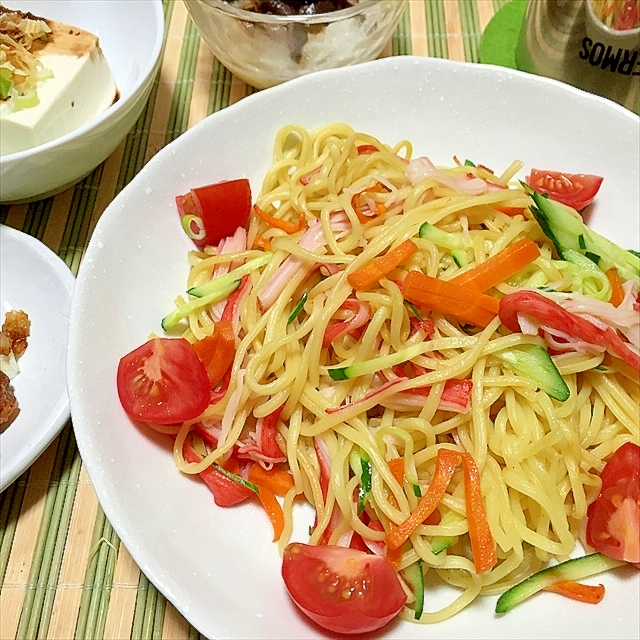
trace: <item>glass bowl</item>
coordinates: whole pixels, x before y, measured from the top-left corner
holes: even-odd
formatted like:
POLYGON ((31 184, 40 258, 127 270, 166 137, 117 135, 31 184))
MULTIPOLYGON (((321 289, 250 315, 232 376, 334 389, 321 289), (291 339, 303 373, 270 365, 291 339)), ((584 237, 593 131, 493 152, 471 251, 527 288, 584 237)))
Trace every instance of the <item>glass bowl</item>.
POLYGON ((220 62, 232 72, 249 84, 260 89, 276 85, 288 80, 314 71, 346 66, 372 60, 378 57, 389 40, 399 21, 407 0, 362 0, 350 7, 331 12, 312 15, 293 15, 283 16, 257 13, 241 9, 221 0, 186 0, 186 6, 199 32, 220 62))

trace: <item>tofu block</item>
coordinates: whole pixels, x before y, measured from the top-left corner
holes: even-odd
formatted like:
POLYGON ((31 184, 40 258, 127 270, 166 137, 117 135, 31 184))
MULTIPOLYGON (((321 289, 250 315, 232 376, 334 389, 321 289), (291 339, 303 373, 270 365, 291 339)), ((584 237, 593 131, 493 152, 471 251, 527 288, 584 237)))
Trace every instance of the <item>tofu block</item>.
POLYGON ((84 125, 105 111, 116 99, 117 91, 114 79, 96 36, 82 29, 47 19, 52 32, 47 43, 37 43, 32 51, 45 68, 52 72, 53 77, 38 82, 36 89, 39 101, 36 106, 16 110, 9 100, 0 103, 0 155, 11 154, 43 144, 62 136, 84 125))

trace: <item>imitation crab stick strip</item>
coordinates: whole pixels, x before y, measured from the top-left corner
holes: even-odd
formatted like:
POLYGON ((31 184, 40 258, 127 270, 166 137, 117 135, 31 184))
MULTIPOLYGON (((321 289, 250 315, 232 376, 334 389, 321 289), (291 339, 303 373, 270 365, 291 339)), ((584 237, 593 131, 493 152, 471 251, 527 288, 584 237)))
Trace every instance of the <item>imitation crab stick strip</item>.
POLYGON ((284 516, 282 508, 273 492, 269 489, 263 486, 258 486, 258 497, 270 520, 274 531, 274 536, 273 541, 276 542, 280 537, 284 528, 284 516))
POLYGON ((277 495, 284 497, 294 484, 293 477, 286 469, 275 467, 268 471, 263 468, 260 464, 256 463, 251 466, 248 476, 249 481, 261 487, 267 488, 277 495))
POLYGON ((618 271, 615 267, 612 267, 605 272, 611 286, 612 291, 611 296, 609 301, 613 306, 618 307, 622 302, 625 296, 625 292, 622 286, 618 271))
POLYGON ((479 471, 471 454, 463 452, 462 459, 464 478, 466 511, 472 554, 475 567, 478 574, 488 571, 494 567, 497 562, 494 540, 489 527, 481 491, 479 471))
POLYGON ((570 580, 555 583, 547 586, 544 590, 553 592, 578 601, 590 604, 598 604, 603 598, 605 594, 605 588, 602 584, 595 586, 583 584, 570 580))
POLYGON ((498 299, 455 283, 430 277, 418 271, 409 271, 402 285, 402 292, 405 299, 420 307, 428 308, 480 327, 485 327, 497 316, 500 304, 498 299))
POLYGON ((300 213, 297 223, 287 222, 268 214, 255 204, 254 209, 257 215, 270 226, 280 229, 289 234, 295 233, 301 230, 305 225, 304 213, 300 213))
POLYGON ((484 292, 511 277, 533 262, 540 254, 537 244, 529 238, 524 238, 510 246, 464 273, 452 279, 453 283, 471 288, 475 291, 484 292))
POLYGON ((438 453, 436 469, 428 489, 416 508, 406 520, 399 525, 392 527, 387 537, 387 545, 389 549, 397 549, 405 542, 418 526, 422 524, 436 509, 446 492, 461 457, 461 453, 441 448, 438 453))
POLYGON ((376 257, 371 263, 357 270, 348 276, 348 281, 355 290, 364 290, 388 274, 405 261, 417 251, 417 245, 411 240, 405 240, 401 244, 387 252, 385 255, 376 257))

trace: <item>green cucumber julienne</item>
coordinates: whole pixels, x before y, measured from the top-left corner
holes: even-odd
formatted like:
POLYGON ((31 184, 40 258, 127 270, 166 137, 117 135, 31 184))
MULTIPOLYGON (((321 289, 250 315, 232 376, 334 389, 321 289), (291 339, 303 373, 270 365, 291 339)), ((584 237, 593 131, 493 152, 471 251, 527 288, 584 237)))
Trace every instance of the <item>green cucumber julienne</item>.
POLYGON ((624 249, 589 228, 566 207, 535 191, 528 186, 523 184, 526 191, 532 198, 536 205, 529 208, 545 234, 554 244, 561 258, 569 262, 573 262, 571 250, 586 256, 597 263, 604 272, 612 266, 616 266, 621 276, 626 280, 631 279, 640 280, 640 258, 636 252, 624 249))
POLYGON ((415 599, 414 606, 414 618, 419 620, 422 615, 424 606, 425 585, 424 584, 423 562, 420 558, 418 561, 401 570, 402 575, 414 594, 415 599))
POLYGON ((452 251, 457 251, 471 249, 473 245, 471 239, 459 233, 452 233, 439 229, 428 222, 424 222, 419 229, 419 237, 430 241, 437 245, 448 249, 452 251))
POLYGON ((627 564, 623 561, 613 559, 599 553, 572 559, 548 568, 534 574, 503 593, 498 600, 495 609, 495 613, 506 613, 514 607, 538 592, 555 583, 570 580, 574 581, 583 579, 614 568, 627 564))
POLYGON ((203 285, 189 289, 187 293, 196 297, 203 297, 234 281, 239 279, 257 269, 267 264, 273 256, 273 252, 265 252, 263 255, 248 261, 242 265, 223 275, 211 280, 203 285))
POLYGON ((417 356, 421 355, 430 349, 429 345, 422 343, 408 347, 392 354, 345 366, 338 366, 328 367, 327 370, 331 378, 336 381, 349 379, 368 374, 406 362, 417 356))
POLYGON ((530 378, 538 384, 539 388, 546 392, 551 397, 562 402, 566 401, 570 395, 569 388, 546 350, 542 346, 530 344, 503 350, 494 355, 500 359, 510 368, 521 374, 530 378))

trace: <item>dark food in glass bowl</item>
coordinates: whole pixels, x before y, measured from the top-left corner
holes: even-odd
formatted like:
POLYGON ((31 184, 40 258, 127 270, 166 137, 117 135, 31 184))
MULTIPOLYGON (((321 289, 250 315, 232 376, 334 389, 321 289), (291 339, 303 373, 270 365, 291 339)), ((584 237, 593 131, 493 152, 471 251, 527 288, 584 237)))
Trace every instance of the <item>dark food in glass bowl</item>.
POLYGON ((291 15, 315 15, 335 11, 353 6, 357 0, 352 1, 348 0, 234 0, 230 0, 229 4, 233 4, 241 9, 258 13, 284 16, 291 15))

